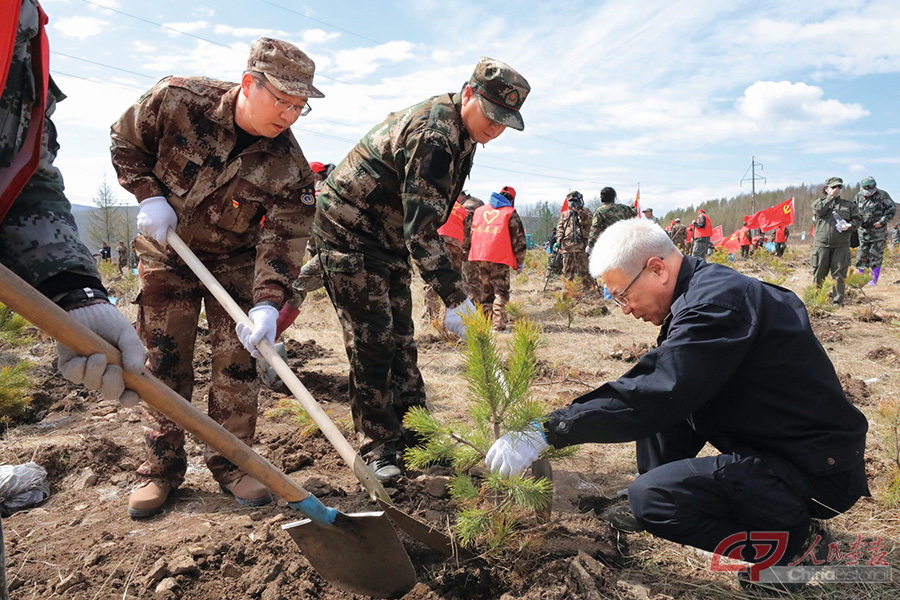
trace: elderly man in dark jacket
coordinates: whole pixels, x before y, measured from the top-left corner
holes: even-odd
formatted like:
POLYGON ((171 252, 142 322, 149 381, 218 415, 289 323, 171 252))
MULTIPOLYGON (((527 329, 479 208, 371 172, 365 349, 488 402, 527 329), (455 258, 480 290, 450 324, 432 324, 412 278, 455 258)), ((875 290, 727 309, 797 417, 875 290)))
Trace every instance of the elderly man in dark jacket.
POLYGON ((868 492, 864 462, 867 420, 845 397, 832 364, 812 330, 803 302, 788 290, 743 275, 729 268, 681 255, 663 230, 648 221, 631 220, 613 224, 600 239, 592 258, 591 273, 603 276, 622 312, 661 327, 657 347, 644 355, 632 370, 550 414, 546 422, 528 433, 500 438, 486 456, 489 468, 506 474, 522 472, 544 449, 591 442, 609 443, 636 440, 639 476, 628 490, 631 524, 661 537, 720 554, 729 540, 742 540, 742 556, 750 562, 760 562, 749 540, 762 532, 782 541, 776 566, 788 565, 825 532, 814 518, 826 519, 845 511, 868 492), (698 451, 708 442, 721 454, 697 458, 698 451))

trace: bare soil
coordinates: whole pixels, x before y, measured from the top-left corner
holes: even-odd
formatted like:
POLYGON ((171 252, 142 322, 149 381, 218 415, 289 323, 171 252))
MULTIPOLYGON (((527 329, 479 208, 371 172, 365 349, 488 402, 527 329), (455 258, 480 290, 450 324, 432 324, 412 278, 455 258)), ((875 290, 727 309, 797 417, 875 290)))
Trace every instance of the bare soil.
MULTIPOLYGON (((23 349, 0 345, 2 365, 26 357, 37 362, 30 415, 1 433, 0 465, 36 461, 48 470, 52 495, 40 506, 19 512, 4 520, 11 599, 60 598, 100 600, 133 598, 240 599, 355 598, 326 583, 312 568, 280 526, 300 517, 281 502, 260 508, 243 508, 221 493, 203 464, 201 444, 188 440, 189 467, 185 483, 162 515, 138 522, 127 517, 126 502, 144 453, 139 412, 110 402, 65 381, 55 372, 53 342, 36 332, 37 342, 23 349)), ((480 560, 463 563, 448 559, 404 536, 419 581, 406 599, 502 599, 627 598, 633 599, 757 597, 739 589, 732 575, 709 571, 709 557, 645 534, 620 535, 595 516, 635 477, 633 444, 585 445, 577 457, 554 467, 555 494, 552 520, 536 535, 533 551, 509 561, 480 560)), ((853 293, 846 307, 814 319, 814 329, 831 356, 850 400, 871 418, 867 464, 873 495, 830 523, 839 541, 885 539, 889 562, 897 568, 900 512, 879 502, 893 465, 884 425, 874 416, 879 405, 899 403, 900 283, 888 266, 879 287, 853 293), (878 313, 879 320, 860 320, 857 310, 878 313)), ((611 303, 583 302, 572 325, 553 311, 553 294, 562 288, 554 283, 542 294, 544 271, 534 268, 513 277, 513 298, 523 313, 540 322, 544 332, 534 393, 552 409, 622 373, 655 343, 656 328, 622 315, 611 303)), ((260 418, 255 449, 330 505, 347 512, 375 509, 327 440, 274 409, 286 396, 266 389, 260 395, 260 418)), ((288 360, 305 385, 341 426, 349 424, 347 366, 338 323, 326 296, 313 292, 287 335, 288 360)), ((467 401, 459 345, 420 320, 417 338, 431 408, 443 417, 463 418, 467 401)), ((449 530, 455 509, 443 485, 450 471, 437 467, 425 472, 410 472, 388 491, 400 508, 449 530)), ((806 597, 849 598, 896 598, 895 586, 813 585, 806 597)), ((209 366, 209 346, 198 340, 194 403, 205 409, 209 366)), ((785 285, 798 293, 810 282, 805 251, 789 249, 787 258, 793 268, 785 285)), ((763 279, 768 275, 764 264, 737 262, 738 269, 763 279)), ((422 313, 421 285, 414 290, 417 315, 422 313)), ((544 264, 540 255, 529 264, 544 264)))

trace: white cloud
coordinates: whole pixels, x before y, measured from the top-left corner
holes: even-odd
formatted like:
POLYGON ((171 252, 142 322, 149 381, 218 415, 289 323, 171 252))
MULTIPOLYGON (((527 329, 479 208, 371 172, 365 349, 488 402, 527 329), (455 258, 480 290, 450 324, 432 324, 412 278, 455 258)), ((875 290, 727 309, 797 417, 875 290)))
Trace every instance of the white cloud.
POLYGON ((330 33, 320 29, 311 29, 307 30, 304 30, 302 34, 302 40, 303 46, 314 44, 319 44, 335 40, 341 37, 341 34, 337 32, 332 32, 330 33))
POLYGON ((237 81, 245 67, 250 49, 249 44, 237 42, 226 48, 208 43, 200 40, 195 47, 190 51, 164 55, 158 54, 146 57, 145 62, 139 66, 141 70, 149 70, 159 73, 174 74, 184 76, 205 76, 230 81, 237 81))
MULTIPOLYGON (((163 23, 164 27, 176 30, 177 32, 188 33, 192 33, 209 28, 209 22, 205 21, 194 21, 192 22, 177 22, 163 23)), ((171 35, 176 35, 175 32, 167 31, 171 35)))
POLYGON ((860 173, 867 172, 870 170, 865 165, 859 164, 853 164, 849 166, 849 170, 853 173, 860 173))
POLYGON ((404 41, 393 41, 370 48, 358 48, 351 50, 344 50, 337 53, 334 60, 334 69, 341 73, 343 78, 357 78, 372 74, 383 63, 394 63, 414 58, 412 51, 414 47, 412 43, 404 41))
POLYGON ((801 82, 797 83, 765 81, 757 81, 746 89, 743 96, 738 101, 737 105, 741 113, 752 119, 768 122, 773 127, 785 122, 808 122, 820 124, 824 127, 835 126, 867 116, 870 113, 858 104, 845 104, 833 99, 823 99, 824 90, 817 86, 811 86, 801 82))
MULTIPOLYGON (((88 5, 93 10, 101 10, 104 8, 113 8, 117 9, 121 8, 121 3, 117 0, 92 0, 93 4, 100 5, 100 7, 88 5)), ((103 11, 107 14, 109 14, 108 11, 103 11)))
POLYGON ((98 35, 107 31, 110 24, 109 22, 98 18, 91 17, 75 16, 60 19, 52 25, 53 29, 60 32, 64 36, 76 38, 83 40, 98 35))
POLYGON ((285 32, 266 28, 234 27, 222 24, 218 24, 213 29, 214 33, 221 35, 228 35, 236 37, 249 37, 256 38, 266 36, 264 37, 282 38, 288 36, 285 32))

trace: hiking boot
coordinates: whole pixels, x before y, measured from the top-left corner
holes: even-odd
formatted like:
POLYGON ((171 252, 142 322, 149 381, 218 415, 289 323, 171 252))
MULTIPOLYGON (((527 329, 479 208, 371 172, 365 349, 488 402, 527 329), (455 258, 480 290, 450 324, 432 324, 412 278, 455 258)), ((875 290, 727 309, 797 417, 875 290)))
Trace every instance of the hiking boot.
POLYGON ((395 454, 388 454, 375 459, 366 464, 372 471, 375 477, 381 482, 389 481, 397 478, 401 475, 401 471, 397 463, 397 459, 395 454))
POLYGON ((151 479, 143 482, 131 492, 128 503, 128 514, 133 519, 149 518, 161 512, 170 495, 177 487, 165 480, 151 479))
POLYGON ((255 479, 247 474, 243 474, 237 479, 227 484, 219 484, 224 493, 232 495, 237 503, 245 506, 249 506, 253 507, 266 505, 272 501, 271 491, 255 479))
MULTIPOLYGON (((830 544, 835 542, 834 538, 823 522, 817 519, 812 519, 809 524, 808 534, 800 549, 793 556, 783 558, 776 563, 775 567, 807 567, 822 566, 827 563, 830 544)), ((802 581, 751 581, 749 570, 737 573, 740 587, 744 589, 758 591, 773 591, 787 593, 796 593, 801 591, 808 582, 802 581)))
POLYGON ((644 531, 644 527, 640 524, 632 513, 630 506, 627 501, 627 496, 626 501, 614 504, 604 512, 603 518, 609 525, 618 531, 624 533, 636 533, 644 531))

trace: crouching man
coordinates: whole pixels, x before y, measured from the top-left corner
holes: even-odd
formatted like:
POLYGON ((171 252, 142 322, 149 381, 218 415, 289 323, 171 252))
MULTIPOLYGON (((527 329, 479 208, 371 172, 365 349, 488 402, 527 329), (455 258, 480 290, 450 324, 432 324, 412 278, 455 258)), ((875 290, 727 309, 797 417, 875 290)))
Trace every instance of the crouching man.
POLYGON ((812 331, 804 305, 791 291, 745 276, 729 268, 681 254, 662 229, 649 221, 627 220, 613 224, 600 238, 591 257, 591 273, 604 279, 622 312, 661 327, 657 347, 644 355, 630 371, 554 412, 530 434, 507 435, 496 442, 486 456, 489 469, 506 474, 520 473, 548 446, 636 441, 639 476, 628 490, 628 504, 609 514, 611 524, 622 529, 645 530, 659 537, 713 552, 723 552, 726 540, 745 540, 741 555, 747 562, 761 562, 749 540, 754 532, 777 532, 782 542, 777 567, 793 562, 817 542, 816 558, 827 552, 828 534, 816 519, 827 519, 847 510, 868 491, 864 465, 866 417, 846 400, 830 359, 812 331), (697 458, 698 451, 708 442, 722 454, 697 458))

